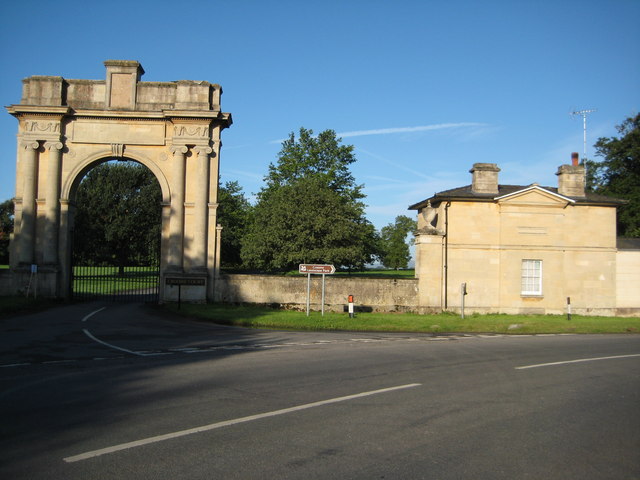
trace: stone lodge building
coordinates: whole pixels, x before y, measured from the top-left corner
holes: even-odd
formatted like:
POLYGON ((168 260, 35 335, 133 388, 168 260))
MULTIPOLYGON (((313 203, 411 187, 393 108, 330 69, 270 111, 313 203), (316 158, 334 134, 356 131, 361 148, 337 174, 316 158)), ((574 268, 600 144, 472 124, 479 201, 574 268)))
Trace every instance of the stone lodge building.
POLYGON ((544 187, 535 183, 525 186, 498 184, 498 165, 487 163, 476 163, 470 171, 473 180, 470 185, 441 192, 408 208, 418 211, 418 230, 416 236, 416 274, 419 286, 418 303, 420 311, 460 310, 462 301, 462 284, 466 284, 465 311, 482 313, 497 312, 512 314, 563 314, 570 300, 573 313, 595 315, 640 315, 640 245, 616 237, 616 210, 624 201, 585 192, 585 172, 574 153, 573 165, 561 165, 557 171, 558 187, 544 187))

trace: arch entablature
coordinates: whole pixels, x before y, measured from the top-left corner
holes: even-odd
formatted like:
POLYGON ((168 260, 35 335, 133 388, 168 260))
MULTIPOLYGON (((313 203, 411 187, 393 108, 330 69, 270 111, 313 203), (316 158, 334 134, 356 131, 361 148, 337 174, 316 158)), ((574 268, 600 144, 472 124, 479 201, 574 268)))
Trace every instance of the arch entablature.
MULTIPOLYGON (((19 120, 14 237, 11 246, 11 267, 17 278, 37 266, 41 278, 48 275, 45 286, 39 290, 45 295, 67 297, 70 292, 70 233, 73 223, 73 203, 76 188, 83 177, 94 165, 112 159, 131 159, 149 168, 157 179, 162 190, 162 241, 161 274, 182 277, 198 277, 196 281, 183 283, 191 300, 204 301, 213 299, 215 278, 219 268, 220 232, 217 226, 217 199, 221 131, 232 124, 231 115, 220 110, 221 86, 203 81, 141 82, 144 71, 137 61, 107 60, 105 80, 72 80, 57 76, 34 76, 24 79, 21 102, 7 107, 8 111, 19 120)), ((165 290, 160 299, 171 300, 172 290, 165 290)))

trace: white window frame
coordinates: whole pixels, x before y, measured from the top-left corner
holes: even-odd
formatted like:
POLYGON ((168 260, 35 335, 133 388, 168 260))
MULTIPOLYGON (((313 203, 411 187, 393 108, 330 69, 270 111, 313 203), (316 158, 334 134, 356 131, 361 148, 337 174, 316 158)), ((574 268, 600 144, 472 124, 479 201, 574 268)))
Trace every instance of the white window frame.
POLYGON ((543 262, 539 259, 522 259, 521 268, 521 295, 526 296, 542 296, 543 292, 542 288, 543 282, 543 262))

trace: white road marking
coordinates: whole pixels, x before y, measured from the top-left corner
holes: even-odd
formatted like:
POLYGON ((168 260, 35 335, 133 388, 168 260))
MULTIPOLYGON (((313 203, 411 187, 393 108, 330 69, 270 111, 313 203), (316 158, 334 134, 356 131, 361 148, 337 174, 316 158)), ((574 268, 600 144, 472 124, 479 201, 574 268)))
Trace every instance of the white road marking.
POLYGON ((571 360, 567 361, 555 362, 540 364, 524 366, 516 367, 514 368, 519 370, 550 366, 578 363, 595 361, 624 358, 640 357, 640 354, 631 354, 625 355, 603 357, 590 358, 571 360))
POLYGON ((125 352, 131 354, 138 356, 146 356, 146 354, 141 353, 130 350, 110 344, 99 339, 92 335, 87 329, 83 329, 83 331, 88 337, 96 342, 106 346, 110 348, 125 352))
POLYGON ((71 463, 141 446, 185 436, 261 419, 290 413, 326 405, 398 390, 413 388, 422 385, 418 383, 414 383, 355 394, 301 405, 265 413, 243 417, 211 424, 148 438, 91 451, 69 457, 64 458, 64 462, 71 463))
POLYGON ((84 317, 81 321, 84 322, 88 320, 89 318, 95 314, 96 314, 105 309, 106 309, 106 307, 102 307, 102 308, 96 310, 90 313, 84 317))

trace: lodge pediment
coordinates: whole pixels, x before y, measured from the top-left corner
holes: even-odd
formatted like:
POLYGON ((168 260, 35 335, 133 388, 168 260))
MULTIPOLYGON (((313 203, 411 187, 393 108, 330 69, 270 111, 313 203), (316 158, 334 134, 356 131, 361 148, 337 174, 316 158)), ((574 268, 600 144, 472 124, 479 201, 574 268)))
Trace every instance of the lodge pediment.
POLYGON ((558 207, 563 208, 576 202, 572 199, 564 196, 541 187, 535 184, 521 190, 495 198, 499 204, 508 205, 530 205, 535 206, 558 207))

